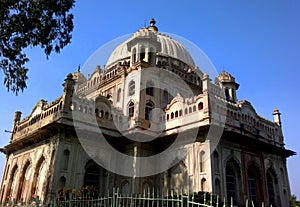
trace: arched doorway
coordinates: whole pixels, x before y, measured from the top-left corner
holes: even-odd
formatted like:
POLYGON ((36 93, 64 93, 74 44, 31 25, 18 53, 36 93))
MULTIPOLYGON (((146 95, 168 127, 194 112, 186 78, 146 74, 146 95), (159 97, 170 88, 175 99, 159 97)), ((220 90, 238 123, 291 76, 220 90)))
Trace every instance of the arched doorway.
POLYGON ((107 191, 107 171, 103 168, 101 167, 92 160, 91 160, 87 162, 85 169, 84 177, 84 181, 83 183, 85 187, 89 186, 93 188, 97 193, 100 196, 104 196, 107 191))
POLYGON ((269 168, 267 171, 267 176, 266 174, 267 180, 267 189, 269 200, 269 205, 271 205, 275 207, 280 205, 281 201, 280 203, 279 189, 277 176, 275 172, 272 168, 269 168))
POLYGON ((262 184, 260 171, 259 167, 255 163, 251 163, 248 168, 247 175, 248 193, 249 202, 252 203, 253 201, 254 205, 257 205, 262 202, 263 195, 262 194, 262 184))
POLYGON ((45 190, 46 189, 44 189, 46 185, 45 185, 47 181, 47 175, 46 177, 47 171, 47 165, 44 156, 42 156, 37 163, 34 174, 33 179, 31 195, 38 196, 41 198, 39 199, 45 199, 43 198, 45 190))
POLYGON ((241 177, 239 164, 237 163, 235 159, 231 158, 232 159, 229 159, 226 165, 225 174, 226 172, 226 193, 227 199, 229 202, 232 198, 234 205, 242 203, 240 194, 241 190, 241 177))
POLYGON ((28 200, 28 196, 29 190, 28 192, 29 183, 31 179, 31 175, 32 171, 31 164, 29 161, 27 161, 23 168, 19 182, 19 187, 17 196, 17 200, 22 199, 20 200, 26 201, 28 200))
POLYGON ((17 179, 14 179, 17 177, 18 171, 18 165, 16 164, 12 169, 12 170, 9 177, 9 181, 7 187, 6 196, 5 201, 8 201, 14 199, 12 198, 16 198, 14 196, 14 192, 16 187, 17 181, 17 179))

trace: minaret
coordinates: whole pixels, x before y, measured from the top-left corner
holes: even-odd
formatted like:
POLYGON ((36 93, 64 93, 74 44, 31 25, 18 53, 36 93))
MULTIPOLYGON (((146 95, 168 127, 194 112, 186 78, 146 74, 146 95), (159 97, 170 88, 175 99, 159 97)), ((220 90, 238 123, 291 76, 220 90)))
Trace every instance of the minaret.
POLYGON ((13 138, 14 133, 16 133, 18 121, 19 122, 21 119, 22 112, 18 111, 16 111, 14 117, 14 121, 13 128, 10 139, 11 141, 13 138))
POLYGON ((223 70, 221 74, 217 77, 217 82, 218 80, 221 86, 224 91, 226 100, 232 102, 237 102, 236 91, 238 90, 239 86, 239 84, 235 82, 235 78, 230 74, 227 72, 226 72, 223 70))
POLYGON ((64 98, 63 111, 65 112, 69 110, 72 103, 72 98, 74 90, 75 80, 74 82, 73 75, 70 73, 69 73, 66 78, 64 84, 63 82, 64 92, 64 98))
POLYGON ((273 112, 274 121, 277 125, 281 127, 281 117, 280 116, 281 114, 277 108, 275 108, 273 112))

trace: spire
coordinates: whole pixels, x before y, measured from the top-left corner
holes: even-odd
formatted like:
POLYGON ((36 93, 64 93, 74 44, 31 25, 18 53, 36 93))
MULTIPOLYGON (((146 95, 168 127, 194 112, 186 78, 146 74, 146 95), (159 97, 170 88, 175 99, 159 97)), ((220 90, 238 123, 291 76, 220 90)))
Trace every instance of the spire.
POLYGON ((154 31, 158 31, 158 28, 155 26, 156 22, 154 18, 153 17, 150 21, 150 27, 149 25, 148 29, 154 31))

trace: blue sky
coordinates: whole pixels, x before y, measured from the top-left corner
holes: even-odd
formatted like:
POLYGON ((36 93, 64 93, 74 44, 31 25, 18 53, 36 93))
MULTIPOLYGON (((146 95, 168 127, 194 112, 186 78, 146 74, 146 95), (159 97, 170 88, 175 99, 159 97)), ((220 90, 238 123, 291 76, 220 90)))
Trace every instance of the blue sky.
MULTIPOLYGON (((14 112, 18 110, 23 111, 23 117, 29 114, 38 100, 43 99, 51 101, 60 96, 63 90, 61 85, 67 74, 76 71, 79 64, 83 65, 94 51, 104 44, 118 37, 134 32, 148 23, 153 16, 156 20, 159 30, 179 35, 189 40, 202 49, 211 60, 220 73, 223 67, 235 77, 240 86, 237 95, 239 100, 245 99, 250 101, 260 115, 273 120, 272 113, 276 106, 282 114, 282 121, 286 147, 300 153, 300 145, 298 132, 300 112, 299 108, 300 46, 300 1, 278 0, 267 0, 263 1, 255 0, 235 0, 219 1, 211 0, 191 1, 187 0, 183 1, 170 0, 160 1, 98 1, 87 0, 76 2, 73 12, 75 16, 72 43, 62 50, 61 54, 52 54, 48 61, 40 48, 27 49, 27 54, 31 60, 28 64, 29 70, 28 88, 18 96, 7 92, 4 86, 0 86, 0 115, 0 146, 5 146, 9 140, 9 134, 3 130, 11 130, 14 112)), ((300 159, 297 155, 288 159, 287 163, 292 193, 300 199, 300 159)), ((0 170, 1 172, 5 162, 5 155, 1 154, 0 159, 0 170)), ((3 80, 3 74, 1 70, 0 79, 3 80)))

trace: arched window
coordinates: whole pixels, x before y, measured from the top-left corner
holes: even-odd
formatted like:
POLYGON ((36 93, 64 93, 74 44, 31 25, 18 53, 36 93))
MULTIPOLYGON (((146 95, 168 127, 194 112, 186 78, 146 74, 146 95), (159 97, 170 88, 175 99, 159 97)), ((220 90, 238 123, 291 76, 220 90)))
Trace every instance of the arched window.
POLYGON ((252 201, 257 201, 257 188, 256 183, 257 179, 254 173, 255 172, 250 171, 249 173, 248 171, 248 187, 249 199, 252 201))
POLYGON ((279 191, 278 180, 275 171, 271 168, 267 170, 267 188, 269 200, 269 205, 275 206, 279 206, 281 202, 280 201, 279 191))
POLYGON ((201 103, 198 103, 198 110, 202 110, 203 108, 203 102, 199 102, 201 103))
POLYGON ((267 187, 269 199, 269 204, 275 205, 273 204, 275 204, 275 199, 274 184, 273 179, 270 173, 267 173, 267 187))
POLYGON ((179 112, 179 116, 182 116, 182 109, 180 109, 179 112))
POLYGON ((25 201, 27 200, 28 188, 30 182, 31 176, 30 178, 31 172, 31 168, 30 163, 31 162, 27 161, 22 170, 21 175, 19 182, 19 187, 17 195, 17 198, 18 200, 21 199, 25 201))
POLYGON ((106 175, 107 177, 107 171, 103 168, 101 167, 92 160, 88 161, 85 167, 85 170, 83 184, 85 186, 93 186, 96 191, 98 191, 98 196, 102 196, 107 195, 107 189, 106 191, 107 185, 107 180, 106 175))
POLYGON ((230 96, 229 93, 229 89, 227 88, 225 88, 225 96, 226 100, 229 100, 230 96))
POLYGON ((237 194, 237 181, 236 183, 237 178, 235 170, 233 167, 234 166, 227 165, 226 168, 226 183, 227 195, 227 199, 229 200, 231 199, 236 200, 237 194))
POLYGON ((140 61, 144 61, 145 55, 145 48, 143 47, 141 47, 140 57, 140 61))
POLYGON ((17 177, 18 171, 18 167, 16 164, 12 169, 11 174, 10 172, 9 182, 7 187, 7 191, 6 196, 7 196, 6 200, 7 202, 7 198, 12 198, 12 195, 16 187, 17 183, 17 179, 14 179, 17 177))
POLYGON ((146 86, 146 94, 152 96, 154 96, 154 85, 152 81, 147 81, 146 86))
POLYGON ((128 89, 128 94, 129 96, 134 95, 135 91, 135 80, 134 82, 133 80, 129 82, 128 89))
POLYGON ((174 117, 174 112, 171 112, 171 119, 175 118, 174 117))
POLYGON ((145 119, 147 120, 151 120, 152 116, 151 118, 151 112, 154 107, 154 104, 151 102, 147 102, 145 106, 145 119))
POLYGON ((43 187, 47 181, 47 177, 45 176, 47 169, 48 166, 47 165, 44 156, 42 156, 39 160, 36 166, 34 174, 33 181, 32 192, 31 196, 33 194, 35 194, 40 197, 43 198, 43 187))
POLYGON ((179 117, 178 116, 178 111, 175 111, 175 118, 179 117))
POLYGON ((197 111, 196 110, 196 106, 194 104, 193 108, 193 112, 197 111))
POLYGON ((189 107, 189 113, 192 113, 192 107, 189 107))
POLYGON ((69 160, 70 152, 67 148, 65 151, 64 149, 63 156, 63 160, 62 164, 63 170, 68 170, 69 160))
POLYGON ((232 198, 234 204, 236 205, 239 201, 240 196, 239 192, 241 191, 239 189, 241 185, 240 174, 240 169, 238 163, 232 158, 227 162, 225 170, 226 182, 226 193, 228 201, 229 203, 232 198))
POLYGON ((214 159, 214 169, 216 173, 219 173, 219 156, 217 151, 214 151, 213 155, 214 159))
POLYGON ((117 92, 117 101, 118 103, 121 99, 121 88, 119 88, 117 92))
POLYGON ((200 172, 204 172, 205 171, 204 167, 205 155, 205 151, 202 150, 200 153, 200 172))
POLYGON ((257 205, 257 204, 261 202, 260 199, 261 186, 260 179, 259 168, 253 163, 249 166, 248 171, 248 193, 250 202, 252 202, 257 205))
POLYGON ((201 191, 204 192, 207 190, 206 187, 207 189, 206 184, 206 180, 207 179, 203 178, 201 180, 201 191))
POLYGON ((136 61, 136 48, 134 48, 132 54, 133 52, 133 57, 132 60, 134 64, 136 61))
POLYGON ((128 115, 129 117, 133 117, 134 115, 134 103, 132 102, 130 102, 128 106, 128 115))

